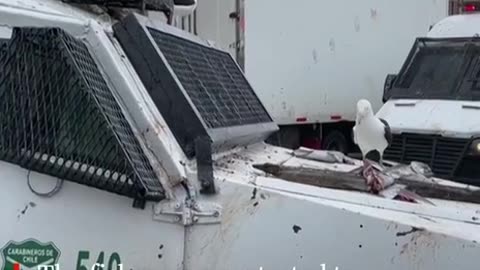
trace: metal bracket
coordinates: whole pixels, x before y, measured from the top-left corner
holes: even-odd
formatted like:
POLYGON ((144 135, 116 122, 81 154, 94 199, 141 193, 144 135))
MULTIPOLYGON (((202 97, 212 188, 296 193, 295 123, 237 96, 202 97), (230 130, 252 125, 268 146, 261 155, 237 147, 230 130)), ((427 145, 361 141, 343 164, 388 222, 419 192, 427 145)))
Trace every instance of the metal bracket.
POLYGON ((195 152, 197 164, 197 177, 200 182, 201 186, 200 193, 205 194, 216 194, 215 186, 213 169, 212 150, 212 142, 209 137, 205 136, 198 136, 195 141, 195 152))
POLYGON ((160 202, 154 206, 154 214, 153 219, 160 222, 179 223, 185 226, 189 226, 197 224, 216 224, 221 222, 221 206, 213 203, 208 203, 204 202, 200 203, 188 198, 185 202, 160 202))

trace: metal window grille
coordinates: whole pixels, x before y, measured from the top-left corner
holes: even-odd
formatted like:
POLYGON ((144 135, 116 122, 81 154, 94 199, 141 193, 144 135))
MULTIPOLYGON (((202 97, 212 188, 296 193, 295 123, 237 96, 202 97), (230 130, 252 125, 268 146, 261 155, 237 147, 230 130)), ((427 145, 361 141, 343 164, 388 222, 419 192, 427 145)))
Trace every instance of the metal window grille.
POLYGON ((162 11, 169 11, 169 12, 173 11, 174 1, 172 0, 62 0, 62 2, 73 4, 90 5, 97 5, 107 7, 114 7, 129 8, 142 9, 162 11))
POLYGON ((192 159, 196 155, 195 142, 199 137, 206 138, 211 141, 212 152, 217 152, 261 141, 278 129, 253 89, 229 53, 210 46, 205 42, 194 36, 166 25, 162 26, 150 25, 147 18, 139 15, 131 14, 114 26, 114 34, 119 41, 158 108, 187 156, 192 159))
POLYGON ((3 48, 0 58, 0 159, 16 164, 31 170, 142 200, 159 200, 163 198, 163 189, 114 96, 89 52, 85 44, 57 28, 15 28, 12 38, 3 48))
POLYGON ((131 14, 113 27, 116 36, 156 105, 188 158, 197 158, 197 176, 201 184, 201 193, 215 193, 213 178, 212 153, 222 151, 262 141, 278 129, 238 66, 228 53, 214 48, 192 35, 169 26, 151 26, 145 17, 131 14))
POLYGON ((237 65, 227 52, 222 51, 195 44, 184 39, 148 27, 150 33, 180 81, 209 128, 216 128, 259 123, 272 121, 270 117, 242 74, 240 73, 237 65))
POLYGON ((62 2, 76 4, 93 5, 110 6, 114 7, 135 8, 139 8, 141 7, 144 0, 62 0, 62 2))

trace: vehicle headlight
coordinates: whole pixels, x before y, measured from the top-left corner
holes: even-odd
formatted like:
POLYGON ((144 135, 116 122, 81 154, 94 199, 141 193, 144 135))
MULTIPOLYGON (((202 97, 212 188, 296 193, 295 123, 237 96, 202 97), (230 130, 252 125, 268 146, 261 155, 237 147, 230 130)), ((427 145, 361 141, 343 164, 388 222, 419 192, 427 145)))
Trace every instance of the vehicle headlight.
POLYGON ((476 139, 474 140, 473 140, 470 146, 469 153, 471 155, 480 156, 480 139, 476 139))

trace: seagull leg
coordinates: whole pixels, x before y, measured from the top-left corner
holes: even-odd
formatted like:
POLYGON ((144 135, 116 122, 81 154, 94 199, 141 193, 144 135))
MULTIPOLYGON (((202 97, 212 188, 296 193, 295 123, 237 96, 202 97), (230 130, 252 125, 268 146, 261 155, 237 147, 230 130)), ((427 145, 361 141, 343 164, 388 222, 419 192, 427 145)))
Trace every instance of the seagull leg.
POLYGON ((385 150, 381 151, 380 154, 379 159, 380 165, 384 170, 385 168, 384 162, 384 158, 383 155, 384 157, 384 152, 385 150))

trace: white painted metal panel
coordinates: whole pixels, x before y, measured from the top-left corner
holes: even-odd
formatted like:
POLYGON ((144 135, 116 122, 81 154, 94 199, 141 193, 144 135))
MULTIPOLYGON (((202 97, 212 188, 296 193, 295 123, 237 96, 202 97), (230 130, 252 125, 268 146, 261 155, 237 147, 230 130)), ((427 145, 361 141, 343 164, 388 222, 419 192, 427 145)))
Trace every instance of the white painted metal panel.
MULTIPOLYGON (((263 177, 252 173, 248 168, 253 163, 268 162, 278 164, 302 165, 302 160, 284 154, 282 148, 258 147, 218 161, 219 167, 216 174, 221 192, 214 200, 223 206, 221 224, 209 226, 194 226, 188 230, 187 239, 186 268, 199 270, 226 269, 232 270, 249 269, 255 270, 284 269, 288 270, 315 269, 323 270, 322 263, 326 265, 326 270, 359 269, 386 269, 390 270, 413 269, 476 269, 476 255, 480 250, 480 233, 477 220, 479 206, 441 201, 435 201, 435 206, 394 201, 367 194, 321 188, 287 182, 267 176, 263 177)), ((320 166, 327 167, 330 165, 316 163, 320 166)))
MULTIPOLYGON (((124 269, 182 269, 184 238, 184 226, 156 222, 152 221, 153 212, 151 203, 143 210, 133 208, 131 199, 66 181, 58 193, 50 198, 39 197, 31 192, 27 184, 28 172, 15 165, 0 162, 0 201, 2 216, 0 223, 0 249, 10 241, 20 242, 32 238, 43 243, 52 242, 60 251, 59 261, 60 269, 82 270, 91 268, 103 251, 106 266, 113 253, 118 253, 124 269), (79 259, 85 268, 79 267, 79 259)), ((32 172, 29 177, 33 188, 39 192, 47 192, 53 189, 57 179, 32 172)), ((106 267, 102 269, 118 270, 116 267, 111 268, 106 267)))
POLYGON ((246 22, 245 43, 245 64, 246 74, 271 113, 279 124, 293 124, 298 117, 307 117, 308 122, 330 122, 330 115, 341 115, 343 119, 354 120, 355 105, 358 99, 365 98, 370 100, 375 110, 380 109, 383 86, 387 73, 397 73, 417 36, 424 36, 432 25, 447 15, 448 0, 411 0, 395 1, 377 0, 357 1, 353 0, 335 1, 302 0, 294 1, 261 0, 263 1, 247 0, 245 10, 246 22))

